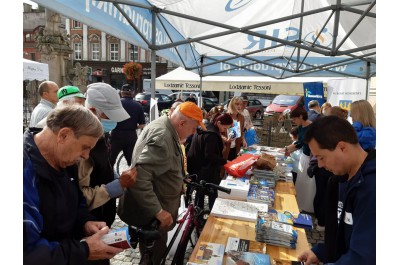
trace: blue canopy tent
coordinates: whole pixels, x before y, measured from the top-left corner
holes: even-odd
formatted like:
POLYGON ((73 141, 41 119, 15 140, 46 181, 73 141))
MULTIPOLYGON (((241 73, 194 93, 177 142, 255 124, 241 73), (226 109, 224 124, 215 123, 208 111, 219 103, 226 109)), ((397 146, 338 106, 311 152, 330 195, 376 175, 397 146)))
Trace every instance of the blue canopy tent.
POLYGON ((317 0, 313 1, 295 0, 280 1, 270 0, 183 0, 179 1, 161 0, 108 0, 102 1, 84 0, 34 0, 38 4, 89 25, 128 42, 152 51, 152 95, 154 99, 155 75, 155 57, 158 55, 198 74, 202 77, 213 75, 250 76, 256 75, 282 79, 298 76, 320 76, 329 77, 344 76, 368 79, 376 74, 376 1, 364 0, 317 0))

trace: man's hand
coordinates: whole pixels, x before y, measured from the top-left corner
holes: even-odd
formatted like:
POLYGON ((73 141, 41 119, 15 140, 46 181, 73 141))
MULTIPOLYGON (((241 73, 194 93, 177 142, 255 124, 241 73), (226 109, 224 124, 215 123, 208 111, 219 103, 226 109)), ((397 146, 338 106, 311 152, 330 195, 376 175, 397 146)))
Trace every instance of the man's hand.
POLYGON ((170 213, 164 210, 161 210, 156 216, 156 217, 160 222, 159 228, 162 230, 167 230, 173 223, 173 221, 172 217, 170 213))
POLYGON ((123 188, 131 187, 132 186, 136 183, 136 179, 137 173, 136 167, 134 167, 127 170, 123 171, 119 178, 120 183, 123 188))
POLYGON ((104 243, 101 239, 101 237, 109 232, 109 229, 106 225, 105 227, 86 239, 86 243, 88 244, 89 250, 89 255, 88 259, 91 260, 110 259, 116 255, 117 254, 123 251, 123 249, 110 246, 104 243))
POLYGON ((310 250, 304 252, 297 258, 301 261, 306 262, 303 264, 308 265, 315 264, 319 264, 319 260, 315 254, 310 250))
POLYGON ((105 222, 93 221, 87 221, 84 226, 84 232, 86 236, 90 236, 96 233, 102 229, 107 226, 105 222))

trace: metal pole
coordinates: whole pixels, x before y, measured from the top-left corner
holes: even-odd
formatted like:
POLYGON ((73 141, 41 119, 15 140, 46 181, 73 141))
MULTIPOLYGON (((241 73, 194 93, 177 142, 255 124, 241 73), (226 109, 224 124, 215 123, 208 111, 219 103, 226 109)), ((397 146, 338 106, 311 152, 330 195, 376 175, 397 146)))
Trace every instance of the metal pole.
POLYGON ((369 93, 370 87, 369 89, 370 81, 369 83, 370 79, 370 62, 367 62, 366 78, 366 99, 367 101, 369 97, 369 93))
POLYGON ((200 66, 201 64, 200 71, 200 90, 198 104, 198 105, 201 109, 203 105, 202 94, 202 84, 203 70, 203 66, 202 68, 203 64, 204 56, 202 55, 200 59, 200 66))
MULTIPOLYGON (((156 16, 153 10, 152 12, 152 26, 153 24, 152 31, 152 35, 151 60, 151 99, 155 99, 155 85, 156 67, 156 50, 154 49, 156 42, 156 16)), ((155 108, 151 108, 150 111, 150 122, 154 120, 155 120, 155 108)))

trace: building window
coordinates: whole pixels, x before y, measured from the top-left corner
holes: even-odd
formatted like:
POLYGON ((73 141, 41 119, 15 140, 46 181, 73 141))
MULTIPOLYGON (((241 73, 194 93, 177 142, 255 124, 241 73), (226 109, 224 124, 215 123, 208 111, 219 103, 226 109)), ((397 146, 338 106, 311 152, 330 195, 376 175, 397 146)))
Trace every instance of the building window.
POLYGON ((131 45, 131 48, 129 50, 129 61, 135 61, 135 62, 139 60, 139 57, 138 46, 131 45))
POLYGON ((110 43, 110 61, 118 61, 119 57, 119 53, 118 49, 119 49, 118 43, 110 43))
POLYGON ((31 33, 27 33, 26 35, 25 33, 25 42, 33 42, 34 40, 34 39, 31 33))
POLYGON ((34 53, 30 53, 31 59, 32 61, 36 61, 36 54, 34 53))
POLYGON ((92 60, 97 61, 101 60, 100 59, 100 44, 98 43, 91 43, 91 48, 92 60))
POLYGON ((82 43, 78 42, 76 43, 74 43, 74 59, 77 60, 82 60, 82 43))
POLYGON ((82 28, 82 23, 75 20, 74 19, 73 28, 82 28))
POLYGON ((146 50, 141 48, 140 51, 140 62, 145 62, 146 60, 146 50))

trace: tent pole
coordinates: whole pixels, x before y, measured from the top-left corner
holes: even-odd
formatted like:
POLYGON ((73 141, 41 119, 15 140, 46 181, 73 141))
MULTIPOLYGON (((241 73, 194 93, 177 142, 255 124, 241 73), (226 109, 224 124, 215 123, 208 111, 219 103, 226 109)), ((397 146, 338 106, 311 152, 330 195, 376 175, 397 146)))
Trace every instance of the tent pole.
POLYGON ((366 100, 368 100, 369 96, 369 92, 370 88, 369 90, 370 80, 370 62, 367 62, 366 78, 366 100))
POLYGON ((200 73, 199 71, 200 75, 200 90, 198 104, 198 105, 201 109, 203 105, 202 94, 202 85, 203 69, 203 64, 204 56, 202 55, 200 59, 200 73))
MULTIPOLYGON (((152 28, 152 47, 150 47, 151 51, 151 99, 155 99, 155 86, 156 68, 156 50, 154 49, 156 42, 156 27, 154 26, 152 28)), ((150 114, 149 112, 150 117, 150 121, 156 120, 155 119, 155 108, 150 108, 150 114)), ((157 25, 156 24, 156 16, 153 10, 152 13, 152 25, 157 25)))

